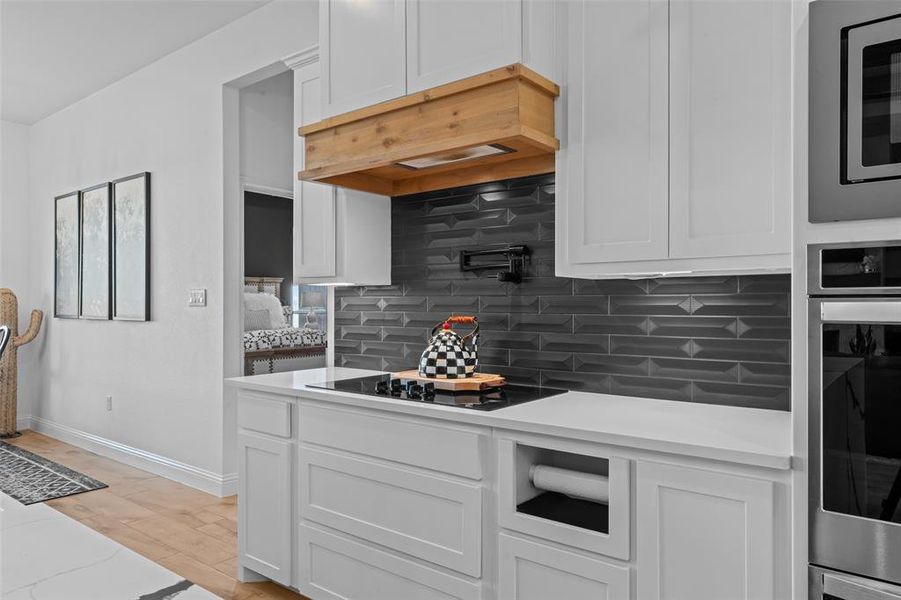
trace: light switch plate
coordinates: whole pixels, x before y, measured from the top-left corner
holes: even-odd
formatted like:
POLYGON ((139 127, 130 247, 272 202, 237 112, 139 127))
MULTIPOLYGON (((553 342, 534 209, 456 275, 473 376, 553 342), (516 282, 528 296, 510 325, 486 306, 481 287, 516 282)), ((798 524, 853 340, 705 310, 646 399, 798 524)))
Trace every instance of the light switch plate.
POLYGON ((189 307, 205 307, 207 302, 206 301, 206 288, 194 288, 189 290, 189 307))

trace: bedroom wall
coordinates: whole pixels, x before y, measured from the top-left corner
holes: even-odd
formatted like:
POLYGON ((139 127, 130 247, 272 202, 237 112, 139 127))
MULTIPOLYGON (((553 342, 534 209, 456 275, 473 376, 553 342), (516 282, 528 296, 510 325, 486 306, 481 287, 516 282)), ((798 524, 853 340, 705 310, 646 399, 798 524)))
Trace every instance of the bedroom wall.
MULTIPOLYGON (((30 313, 37 301, 32 286, 32 279, 26 250, 32 234, 32 224, 27 202, 29 185, 28 178, 28 161, 30 134, 28 126, 0 120, 0 287, 8 287, 16 293, 19 303, 19 328, 27 326, 30 313)), ((26 426, 39 387, 35 375, 35 362, 44 344, 42 336, 18 350, 19 381, 18 392, 18 415, 21 428, 26 426)))
POLYGON ((279 61, 317 41, 317 3, 277 0, 32 126, 30 158, 32 229, 28 251, 36 279, 34 303, 49 311, 53 300, 53 231, 52 198, 59 193, 145 170, 152 172, 152 297, 154 321, 145 323, 49 320, 39 366, 44 385, 35 404, 36 423, 60 436, 97 436, 168 460, 214 490, 233 469, 223 451, 223 272, 224 268, 223 147, 223 84, 279 61), (188 289, 195 287, 208 288, 207 308, 189 308, 187 302, 188 289), (106 412, 106 395, 113 395, 113 411, 106 412))
POLYGON ((284 281, 281 290, 282 305, 291 306, 291 285, 293 278, 293 199, 284 198, 245 191, 244 202, 244 271, 246 276, 282 277, 284 281))

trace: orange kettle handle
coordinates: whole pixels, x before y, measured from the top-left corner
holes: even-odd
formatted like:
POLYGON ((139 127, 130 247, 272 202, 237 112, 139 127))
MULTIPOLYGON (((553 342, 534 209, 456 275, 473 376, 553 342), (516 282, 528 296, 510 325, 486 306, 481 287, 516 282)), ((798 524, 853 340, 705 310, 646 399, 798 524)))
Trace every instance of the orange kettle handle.
POLYGON ((446 326, 448 327, 452 324, 459 324, 474 325, 474 330, 462 337, 467 340, 479 332, 479 326, 476 316, 471 316, 453 315, 444 321, 436 325, 431 332, 431 336, 434 336, 438 331, 446 326))

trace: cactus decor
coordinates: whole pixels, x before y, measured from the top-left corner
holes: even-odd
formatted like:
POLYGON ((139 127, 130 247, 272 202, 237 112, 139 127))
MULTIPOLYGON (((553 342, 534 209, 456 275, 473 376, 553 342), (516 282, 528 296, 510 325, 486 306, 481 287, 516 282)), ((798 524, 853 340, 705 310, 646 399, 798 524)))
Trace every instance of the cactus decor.
POLYGON ((23 335, 18 335, 18 304, 16 296, 10 289, 2 288, 0 292, 0 325, 7 325, 10 329, 10 338, 5 352, 0 360, 0 438, 14 437, 19 434, 16 430, 17 412, 17 348, 30 342, 38 335, 43 319, 43 312, 39 310, 32 310, 29 326, 23 335))

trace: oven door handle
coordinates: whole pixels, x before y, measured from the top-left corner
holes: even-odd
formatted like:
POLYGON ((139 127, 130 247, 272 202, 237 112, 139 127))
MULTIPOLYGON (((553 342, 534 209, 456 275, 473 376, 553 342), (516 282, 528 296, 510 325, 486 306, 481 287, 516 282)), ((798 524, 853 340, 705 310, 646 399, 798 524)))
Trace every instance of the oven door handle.
POLYGON ((842 600, 901 600, 901 591, 891 591, 880 586, 886 585, 875 582, 865 584, 842 577, 826 573, 823 576, 823 592, 842 600))
POLYGON ((823 301, 820 307, 821 322, 836 323, 858 323, 901 324, 901 300, 892 300, 890 301, 823 301))

